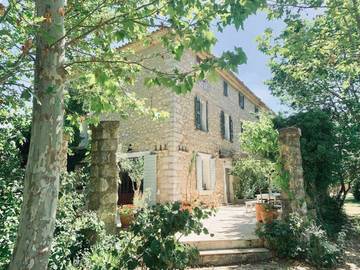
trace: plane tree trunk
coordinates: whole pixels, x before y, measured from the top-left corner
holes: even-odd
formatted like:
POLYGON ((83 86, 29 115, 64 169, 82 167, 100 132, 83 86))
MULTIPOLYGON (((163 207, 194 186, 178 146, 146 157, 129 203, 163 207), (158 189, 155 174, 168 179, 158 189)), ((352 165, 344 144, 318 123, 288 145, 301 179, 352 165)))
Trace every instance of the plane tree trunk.
POLYGON ((38 270, 47 269, 48 262, 54 230, 59 188, 60 163, 60 154, 63 135, 63 121, 64 111, 63 94, 65 77, 64 68, 64 41, 58 42, 51 46, 55 41, 60 39, 64 34, 64 0, 36 0, 36 14, 45 18, 36 37, 36 50, 35 73, 33 107, 31 141, 25 176, 24 196, 16 242, 9 270, 25 269, 29 270, 34 269, 38 270))

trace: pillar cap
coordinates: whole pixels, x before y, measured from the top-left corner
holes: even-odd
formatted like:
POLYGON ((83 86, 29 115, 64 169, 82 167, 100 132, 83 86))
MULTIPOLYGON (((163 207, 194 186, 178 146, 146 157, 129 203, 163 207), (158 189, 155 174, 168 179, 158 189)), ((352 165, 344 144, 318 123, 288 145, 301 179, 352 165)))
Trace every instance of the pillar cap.
POLYGON ((284 136, 291 135, 300 137, 301 135, 301 129, 297 127, 293 126, 294 127, 288 127, 279 129, 279 132, 280 136, 284 136))

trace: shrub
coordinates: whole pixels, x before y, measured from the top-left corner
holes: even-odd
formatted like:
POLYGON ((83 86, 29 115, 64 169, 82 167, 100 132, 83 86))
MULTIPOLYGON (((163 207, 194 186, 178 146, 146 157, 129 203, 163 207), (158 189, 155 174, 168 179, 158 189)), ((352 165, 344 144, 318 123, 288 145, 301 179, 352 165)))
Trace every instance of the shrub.
POLYGON ((81 170, 75 172, 63 174, 61 178, 61 184, 58 205, 56 220, 56 225, 51 253, 49 263, 49 269, 65 269, 81 260, 85 253, 90 250, 91 246, 96 243, 96 237, 103 237, 105 233, 103 224, 98 219, 95 213, 85 210, 86 200, 85 187, 88 180, 88 174, 81 170))
POLYGON ((9 262, 16 238, 17 229, 22 200, 23 181, 25 172, 21 165, 21 154, 18 146, 25 142, 24 134, 29 130, 29 117, 25 108, 20 109, 22 110, 7 110, 5 106, 0 108, 0 181, 0 269, 6 268, 6 266, 9 262))
POLYGON ((121 231, 119 235, 115 236, 105 236, 98 241, 84 257, 78 269, 112 270, 123 269, 135 269, 139 268, 144 269, 184 269, 195 261, 198 255, 198 251, 194 248, 186 244, 182 243, 178 240, 181 235, 186 235, 192 232, 199 233, 203 232, 207 233, 201 222, 202 219, 208 217, 212 211, 194 208, 192 212, 188 210, 182 210, 180 203, 169 203, 162 205, 157 205, 150 208, 141 209, 136 215, 136 219, 128 231, 121 231))
POLYGON ((360 201, 360 180, 356 181, 355 181, 352 187, 352 191, 354 198, 356 201, 360 201))
POLYGON ((211 214, 211 210, 204 210, 196 206, 192 211, 181 209, 180 203, 170 203, 162 205, 157 205, 150 208, 144 209, 139 213, 131 229, 131 232, 135 238, 139 239, 138 247, 134 258, 128 261, 127 269, 133 269, 134 259, 141 257, 144 265, 151 269, 184 269, 196 260, 198 253, 196 249, 188 245, 178 241, 179 235, 187 235, 193 232, 199 234, 203 232, 208 233, 200 221, 211 214))
POLYGON ((294 213, 287 221, 280 220, 276 220, 269 224, 263 224, 259 226, 256 232, 259 237, 265 239, 270 248, 276 252, 278 256, 296 259, 304 259, 310 263, 318 267, 332 267, 341 261, 342 257, 342 246, 344 235, 341 233, 338 239, 339 246, 329 240, 325 231, 313 221, 306 221, 294 213))

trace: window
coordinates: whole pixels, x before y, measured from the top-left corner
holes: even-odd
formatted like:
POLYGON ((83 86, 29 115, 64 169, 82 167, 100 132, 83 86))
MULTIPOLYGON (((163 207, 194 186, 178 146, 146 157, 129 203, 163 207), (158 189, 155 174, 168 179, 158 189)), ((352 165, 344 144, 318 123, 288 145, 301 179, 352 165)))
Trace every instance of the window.
POLYGON ((203 131, 208 131, 208 102, 204 100, 203 101, 200 97, 196 96, 195 99, 195 128, 203 131))
POLYGON ((196 63, 199 64, 203 61, 202 60, 199 56, 196 56, 196 63))
POLYGON ((241 93, 237 94, 239 95, 239 105, 241 109, 244 109, 245 105, 245 98, 243 94, 241 93))
POLYGON ((233 122, 231 116, 221 111, 220 116, 220 121, 221 135, 223 139, 228 140, 231 142, 233 142, 233 122))
POLYGON ((240 122, 240 133, 243 133, 244 129, 243 126, 243 122, 240 122))
POLYGON ((259 107, 255 105, 254 109, 255 115, 255 117, 259 119, 259 107))
POLYGON ((223 92, 224 96, 228 96, 228 85, 226 81, 223 81, 223 92))
POLYGON ((215 189, 216 180, 215 167, 216 166, 214 158, 211 158, 211 155, 202 153, 198 153, 196 157, 196 165, 197 183, 197 187, 198 191, 210 191, 215 189))

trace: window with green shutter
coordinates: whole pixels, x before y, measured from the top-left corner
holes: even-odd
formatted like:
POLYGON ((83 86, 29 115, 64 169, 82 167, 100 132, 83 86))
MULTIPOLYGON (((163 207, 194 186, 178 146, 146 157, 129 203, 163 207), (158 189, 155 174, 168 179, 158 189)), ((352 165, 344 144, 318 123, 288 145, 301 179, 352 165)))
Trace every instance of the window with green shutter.
POLYGON ((195 125, 196 129, 201 129, 201 103, 200 98, 196 96, 195 99, 195 125))
POLYGON ((225 138, 225 115, 224 111, 221 111, 220 114, 220 127, 221 137, 224 138, 225 138))
POLYGON ((200 97, 196 96, 195 99, 195 125, 196 129, 197 129, 208 132, 207 131, 209 130, 208 125, 208 102, 201 99, 200 97))
POLYGON ((245 98, 243 94, 242 93, 238 93, 239 99, 239 105, 241 109, 244 109, 245 105, 245 98))
POLYGON ((259 107, 255 105, 254 110, 256 118, 260 119, 259 118, 259 107))
POLYGON ((228 83, 225 81, 223 81, 223 92, 224 96, 228 96, 228 83))
POLYGON ((229 138, 230 142, 233 142, 233 122, 231 116, 229 116, 229 131, 230 135, 229 133, 229 138))

